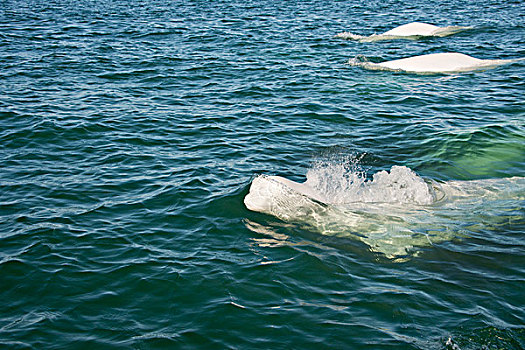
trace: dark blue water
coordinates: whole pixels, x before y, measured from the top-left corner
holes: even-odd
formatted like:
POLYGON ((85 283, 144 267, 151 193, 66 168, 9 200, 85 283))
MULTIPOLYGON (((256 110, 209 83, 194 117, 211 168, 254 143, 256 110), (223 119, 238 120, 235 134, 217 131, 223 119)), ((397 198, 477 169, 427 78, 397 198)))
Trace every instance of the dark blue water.
MULTIPOLYGON (((315 348, 391 349, 525 349, 525 186, 525 65, 523 61, 471 73, 423 75, 369 70, 347 64, 357 56, 375 62, 431 53, 458 52, 482 59, 515 59, 525 57, 525 3, 518 1, 360 1, 243 1, 1 1, 0 5, 0 342, 5 349, 124 348, 236 348, 292 349, 315 348), (408 168, 418 178, 454 192, 433 204, 399 209, 361 203, 358 209, 318 204, 296 218, 295 202, 275 206, 275 216, 248 210, 243 201, 258 174, 278 175, 300 182, 323 169, 330 193, 337 194, 338 184, 352 174, 371 181, 377 172, 408 168), (362 43, 333 37, 343 31, 369 36, 412 21, 474 27, 448 37, 362 43), (360 226, 348 225, 349 218, 358 218, 360 226)), ((379 193, 392 187, 388 181, 379 193)))

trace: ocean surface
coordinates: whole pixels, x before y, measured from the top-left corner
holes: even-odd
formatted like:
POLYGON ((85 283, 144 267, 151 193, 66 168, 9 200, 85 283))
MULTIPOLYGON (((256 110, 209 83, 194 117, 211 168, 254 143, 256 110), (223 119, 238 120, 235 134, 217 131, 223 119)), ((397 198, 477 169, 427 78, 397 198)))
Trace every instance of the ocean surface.
POLYGON ((8 0, 0 2, 0 348, 7 349, 525 349, 525 61, 519 61, 487 69, 448 74, 414 74, 397 71, 376 71, 349 64, 353 60, 378 62, 431 53, 457 52, 481 59, 517 59, 525 57, 525 2, 477 0, 417 1, 211 1, 155 0, 125 1, 8 0), (473 27, 449 36, 361 42, 335 37, 343 31, 369 37, 415 20, 436 25, 473 27), (321 201, 274 182, 272 175, 316 185, 321 201), (250 201, 266 205, 265 210, 249 210, 250 201))

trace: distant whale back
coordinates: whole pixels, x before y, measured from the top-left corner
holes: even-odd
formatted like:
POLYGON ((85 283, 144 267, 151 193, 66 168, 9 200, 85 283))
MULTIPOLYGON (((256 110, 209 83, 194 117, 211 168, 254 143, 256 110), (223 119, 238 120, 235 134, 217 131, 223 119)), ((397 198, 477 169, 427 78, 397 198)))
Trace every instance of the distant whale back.
POLYGON ((459 26, 452 26, 442 27, 420 22, 414 22, 406 24, 394 28, 382 34, 373 34, 369 36, 363 36, 347 32, 343 32, 336 35, 336 37, 351 40, 356 40, 362 42, 368 42, 384 40, 401 39, 411 39, 413 40, 421 37, 434 36, 442 37, 454 34, 464 30, 470 29, 473 27, 459 26))
POLYGON ((417 73, 449 73, 469 71, 491 68, 501 65, 518 61, 516 60, 488 60, 478 59, 464 54, 451 52, 453 53, 438 53, 411 57, 378 63, 374 63, 366 61, 354 59, 349 59, 349 64, 363 67, 363 68, 375 70, 384 70, 403 71, 417 73))
POLYGON ((417 22, 413 22, 408 24, 402 25, 392 29, 384 33, 383 35, 387 36, 411 36, 415 35, 426 36, 431 35, 440 29, 440 27, 433 25, 425 23, 417 22))

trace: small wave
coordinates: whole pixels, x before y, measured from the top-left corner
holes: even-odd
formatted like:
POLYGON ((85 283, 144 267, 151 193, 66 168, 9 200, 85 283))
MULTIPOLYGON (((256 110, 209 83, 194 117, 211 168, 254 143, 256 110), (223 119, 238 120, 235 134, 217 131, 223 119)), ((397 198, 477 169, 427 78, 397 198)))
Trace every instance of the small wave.
POLYGON ((340 32, 342 33, 338 33, 335 37, 349 40, 355 40, 357 41, 360 40, 368 38, 365 36, 355 34, 348 32, 340 32))

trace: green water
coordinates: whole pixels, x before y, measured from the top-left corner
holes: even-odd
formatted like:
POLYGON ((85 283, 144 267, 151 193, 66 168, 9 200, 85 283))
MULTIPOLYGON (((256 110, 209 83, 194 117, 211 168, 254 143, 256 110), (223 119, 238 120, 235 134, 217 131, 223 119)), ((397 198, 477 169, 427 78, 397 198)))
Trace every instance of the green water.
POLYGON ((430 53, 458 52, 482 59, 515 59, 525 57, 524 3, 483 1, 417 2, 375 1, 368 2, 180 1, 7 1, 0 5, 0 345, 10 349, 158 348, 307 349, 525 349, 525 235, 523 178, 525 174, 525 64, 521 61, 485 70, 453 74, 416 75, 399 72, 371 71, 347 63, 358 56, 377 62, 430 53), (347 195, 338 184, 356 174, 364 181, 396 166, 409 169, 422 181, 454 191, 439 202, 427 205, 361 202, 346 206, 319 203, 293 193, 270 214, 249 210, 243 202, 258 174, 281 176, 301 183, 321 168, 331 175, 323 179, 330 196, 347 195), (369 36, 412 21, 474 27, 447 37, 358 42, 334 37, 343 31, 369 36), (349 225, 348 220, 357 217, 361 225, 349 225))

